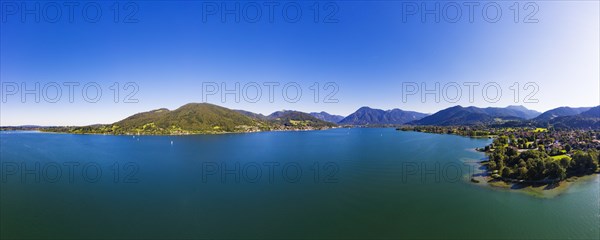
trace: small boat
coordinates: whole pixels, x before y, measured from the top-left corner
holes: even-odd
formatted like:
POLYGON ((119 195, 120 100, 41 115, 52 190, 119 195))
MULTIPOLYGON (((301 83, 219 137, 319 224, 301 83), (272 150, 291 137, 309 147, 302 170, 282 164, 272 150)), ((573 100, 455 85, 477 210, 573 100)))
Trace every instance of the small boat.
POLYGON ((173 145, 173 141, 171 141, 171 145, 173 145))

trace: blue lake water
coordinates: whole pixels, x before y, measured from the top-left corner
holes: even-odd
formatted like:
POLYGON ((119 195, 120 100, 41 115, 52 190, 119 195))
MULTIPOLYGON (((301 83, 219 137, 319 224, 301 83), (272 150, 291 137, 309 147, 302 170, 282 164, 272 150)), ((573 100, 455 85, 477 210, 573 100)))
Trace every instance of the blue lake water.
POLYGON ((484 155, 471 149, 487 145, 491 139, 473 139, 457 136, 395 131, 391 129, 371 129, 357 128, 319 131, 185 136, 118 136, 7 132, 0 133, 0 238, 329 238, 475 238, 600 239, 600 195, 598 179, 573 186, 567 193, 551 199, 537 198, 523 194, 480 187, 469 183, 469 174, 484 155))

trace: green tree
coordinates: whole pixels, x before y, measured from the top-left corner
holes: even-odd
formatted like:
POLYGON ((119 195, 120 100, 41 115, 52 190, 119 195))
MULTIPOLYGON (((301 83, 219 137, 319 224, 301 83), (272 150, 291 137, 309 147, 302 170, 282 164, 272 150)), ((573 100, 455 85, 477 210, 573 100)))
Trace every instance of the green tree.
POLYGON ((511 178, 513 173, 513 171, 508 167, 504 167, 501 172, 501 176, 505 178, 511 178))
POLYGON ((571 160, 567 157, 564 157, 559 160, 560 165, 561 165, 563 168, 568 169, 570 165, 571 160))
POLYGON ((580 150, 576 150, 572 156, 572 160, 571 169, 576 172, 579 173, 584 173, 592 171, 596 171, 598 168, 598 164, 594 159, 594 153, 590 154, 586 152, 580 150))
POLYGON ((551 179, 555 179, 564 180, 566 177, 566 170, 560 163, 556 161, 551 161, 547 166, 546 175, 551 179))
POLYGON ((514 147, 508 147, 506 150, 506 156, 510 158, 515 157, 519 154, 517 149, 514 147))
POLYGON ((497 165, 495 161, 488 161, 488 166, 489 170, 495 170, 497 169, 497 165))
POLYGON ((525 167, 519 167, 517 171, 518 179, 527 179, 528 173, 528 169, 525 167))
POLYGON ((498 143, 497 145, 500 145, 505 146, 503 145, 508 144, 509 140, 510 139, 506 136, 500 136, 500 137, 496 139, 498 143))
POLYGON ((568 154, 571 150, 572 149, 570 145, 568 144, 566 144, 564 148, 565 148, 565 149, 568 154))
POLYGON ((544 178, 544 173, 546 169, 544 160, 539 158, 531 158, 527 160, 528 178, 528 180, 540 180, 544 178))
POLYGON ((543 145, 538 145, 538 151, 543 152, 545 152, 545 149, 543 145))
POLYGON ((518 165, 518 167, 526 167, 527 166, 525 161, 522 159, 520 159, 518 165))
POLYGON ((597 150, 593 149, 588 152, 588 153, 590 156, 592 161, 591 165, 591 169, 592 171, 596 171, 600 170, 600 155, 597 150))

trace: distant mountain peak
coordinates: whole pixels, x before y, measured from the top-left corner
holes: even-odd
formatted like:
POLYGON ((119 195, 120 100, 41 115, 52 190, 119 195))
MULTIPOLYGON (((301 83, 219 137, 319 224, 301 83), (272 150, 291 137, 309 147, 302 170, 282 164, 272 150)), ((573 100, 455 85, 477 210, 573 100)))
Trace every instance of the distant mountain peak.
POLYGON ((339 124, 356 125, 386 125, 403 124, 413 120, 420 119, 428 115, 427 114, 419 113, 418 112, 406 111, 396 108, 389 110, 374 109, 369 107, 361 107, 353 113, 348 116, 340 121, 339 124))
POLYGON ((364 107, 361 107, 357 110, 375 110, 373 108, 366 106, 362 106, 364 107))
POLYGON ((580 114, 591 109, 591 107, 584 107, 574 108, 563 106, 564 107, 560 107, 549 110, 541 114, 534 119, 535 120, 541 122, 548 121, 558 117, 572 116, 580 114))
POLYGON ((322 112, 314 112, 308 113, 311 115, 321 120, 333 123, 337 123, 343 119, 344 118, 343 116, 330 114, 324 111, 320 111, 322 112))
POLYGON ((295 122, 301 122, 301 124, 306 124, 310 125, 314 127, 330 127, 335 126, 335 123, 322 120, 308 113, 292 110, 288 110, 284 111, 278 111, 271 114, 267 116, 267 119, 276 123, 281 124, 285 126, 294 126, 298 123, 295 122))
POLYGON ((520 106, 509 106, 505 108, 492 107, 482 108, 472 106, 464 107, 457 105, 439 111, 429 116, 411 123, 411 124, 424 125, 473 125, 494 123, 498 121, 516 120, 523 119, 530 119, 539 115, 539 112, 520 106))
POLYGON ((507 108, 518 109, 528 109, 522 105, 510 105, 508 106, 507 107, 507 108))
POLYGON ((158 109, 150 111, 150 112, 154 113, 169 112, 170 110, 166 108, 162 108, 158 109))

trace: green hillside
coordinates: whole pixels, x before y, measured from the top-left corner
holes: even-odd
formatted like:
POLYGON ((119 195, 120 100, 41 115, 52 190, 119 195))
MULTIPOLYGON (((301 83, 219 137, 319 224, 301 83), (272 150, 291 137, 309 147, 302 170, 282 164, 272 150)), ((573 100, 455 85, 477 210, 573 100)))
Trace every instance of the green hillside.
POLYGON ((319 119, 307 113, 296 111, 278 111, 280 112, 275 112, 267 117, 271 123, 279 128, 290 129, 316 129, 327 128, 336 126, 336 124, 319 119))
POLYGON ((272 128, 269 123, 248 117, 235 111, 222 107, 206 103, 189 103, 173 111, 163 108, 147 112, 138 113, 115 123, 107 125, 80 127, 70 129, 69 132, 74 133, 95 133, 118 134, 188 134, 211 133, 240 132, 248 132, 268 130, 272 128))
POLYGON ((56 132, 102 134, 118 134, 176 135, 183 134, 211 134, 241 132, 251 132, 275 130, 300 130, 323 129, 337 126, 334 124, 320 120, 306 113, 293 111, 279 112, 273 115, 268 119, 263 119, 249 116, 242 112, 206 103, 190 103, 172 111, 165 108, 135 114, 122 120, 112 124, 102 125, 96 125, 81 127, 57 127, 42 129, 45 131, 56 132))

